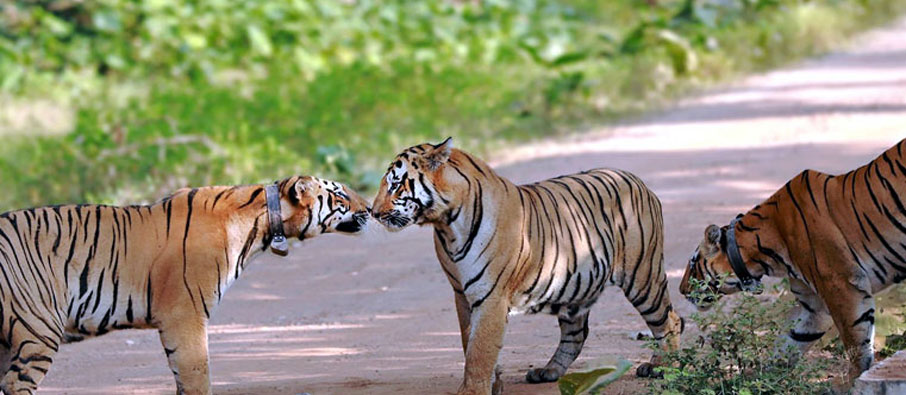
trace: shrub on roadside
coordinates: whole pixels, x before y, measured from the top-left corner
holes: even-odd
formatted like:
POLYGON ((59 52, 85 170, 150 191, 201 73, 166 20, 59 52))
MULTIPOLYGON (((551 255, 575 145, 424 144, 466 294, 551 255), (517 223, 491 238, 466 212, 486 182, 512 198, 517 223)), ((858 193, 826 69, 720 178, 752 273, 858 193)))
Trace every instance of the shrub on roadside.
MULTIPOLYGON (((826 392, 830 387, 826 371, 830 361, 804 358, 795 363, 796 350, 778 350, 778 339, 790 330, 793 324, 788 318, 788 313, 794 303, 780 298, 770 303, 762 303, 752 294, 742 294, 731 303, 724 299, 709 312, 692 314, 691 319, 702 332, 679 350, 664 354, 663 379, 652 381, 649 389, 651 394, 713 394, 720 395, 741 394, 818 394, 826 392)), ((698 298, 715 297, 703 284, 699 284, 698 298)))

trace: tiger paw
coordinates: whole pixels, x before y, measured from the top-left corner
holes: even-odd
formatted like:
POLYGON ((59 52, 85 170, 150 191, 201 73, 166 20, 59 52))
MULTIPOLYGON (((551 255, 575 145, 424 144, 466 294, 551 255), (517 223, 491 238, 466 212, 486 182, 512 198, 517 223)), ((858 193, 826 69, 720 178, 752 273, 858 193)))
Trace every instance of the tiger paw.
POLYGON ((645 362, 638 367, 636 371, 636 376, 643 378, 647 377, 650 378, 663 378, 663 372, 655 370, 656 366, 650 363, 645 362))
POLYGON ((491 390, 492 395, 499 395, 503 394, 504 388, 504 382, 501 377, 502 373, 502 369, 500 365, 496 365, 494 375, 494 380, 492 384, 492 392, 491 390))
POLYGON ((529 370, 526 375, 526 380, 530 383, 540 383, 553 382, 557 381, 560 377, 562 373, 554 368, 535 368, 529 370))

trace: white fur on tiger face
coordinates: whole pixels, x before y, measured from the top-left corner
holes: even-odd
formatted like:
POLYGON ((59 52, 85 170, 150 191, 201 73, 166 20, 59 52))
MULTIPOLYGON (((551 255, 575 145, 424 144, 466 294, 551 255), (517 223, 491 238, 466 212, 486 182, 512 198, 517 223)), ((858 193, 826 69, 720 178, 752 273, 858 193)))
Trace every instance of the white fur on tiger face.
POLYGON ((368 216, 366 212, 357 212, 351 208, 350 196, 346 186, 334 181, 311 177, 302 188, 313 188, 316 192, 317 200, 312 203, 313 218, 317 219, 317 227, 310 223, 303 226, 300 234, 307 238, 315 236, 333 229, 343 233, 360 233, 366 225, 368 216))
POLYGON ((384 209, 375 217, 391 231, 398 231, 412 224, 424 224, 426 220, 426 215, 435 208, 435 199, 436 193, 428 179, 416 171, 419 165, 412 163, 405 157, 399 157, 391 165, 388 170, 382 186, 390 197, 391 206, 389 210, 384 209))

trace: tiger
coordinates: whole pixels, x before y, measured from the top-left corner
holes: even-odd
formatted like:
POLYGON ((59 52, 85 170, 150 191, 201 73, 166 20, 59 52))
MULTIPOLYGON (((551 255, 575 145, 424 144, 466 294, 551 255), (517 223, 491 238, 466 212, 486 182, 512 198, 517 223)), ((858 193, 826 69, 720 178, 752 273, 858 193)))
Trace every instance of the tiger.
POLYGON ((870 367, 873 357, 873 339, 876 308, 874 294, 906 279, 906 170, 903 153, 906 143, 904 139, 864 166, 840 175, 832 175, 806 169, 790 180, 770 197, 724 226, 710 225, 704 230, 704 236, 688 262, 680 287, 681 293, 705 311, 715 303, 713 295, 706 300, 695 297, 694 279, 704 282, 717 296, 744 291, 760 292, 762 278, 766 276, 788 278, 790 291, 798 303, 790 314, 794 326, 778 343, 794 362, 835 324, 849 359, 848 378, 850 382, 870 367))
POLYGON ((281 255, 288 253, 286 237, 304 239, 331 232, 354 234, 362 232, 369 217, 368 202, 343 184, 308 176, 296 176, 265 185, 217 186, 183 189, 151 205, 116 206, 83 204, 50 206, 0 213, 0 369, 3 373, 0 388, 5 394, 34 393, 49 370, 61 343, 128 328, 157 328, 171 370, 175 378, 178 394, 211 394, 206 327, 212 312, 232 283, 242 274, 249 263, 269 248, 281 255))
MULTIPOLYGON (((528 370, 525 377, 530 384, 557 381, 579 355, 589 334, 588 314, 607 284, 618 285, 664 348, 677 349, 683 323, 671 305, 663 263, 663 223, 660 201, 637 176, 622 170, 598 169, 518 186, 495 172, 487 163, 453 146, 451 137, 438 144, 427 143, 407 148, 392 161, 383 178, 372 204, 372 216, 392 232, 413 224, 433 226, 435 253, 453 290, 465 360, 464 375, 459 394, 499 393, 503 389, 498 358, 509 313, 541 313, 557 315, 561 334, 559 345, 545 366, 528 370)), ((647 362, 636 371, 643 376, 651 372, 651 364, 647 362)))

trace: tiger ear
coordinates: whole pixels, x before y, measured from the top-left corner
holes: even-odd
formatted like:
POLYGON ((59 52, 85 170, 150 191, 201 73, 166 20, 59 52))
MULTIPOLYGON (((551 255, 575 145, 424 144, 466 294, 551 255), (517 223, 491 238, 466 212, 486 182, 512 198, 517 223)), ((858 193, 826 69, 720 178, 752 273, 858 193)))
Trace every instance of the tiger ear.
POLYGON ((313 177, 302 177, 296 181, 294 185, 290 195, 290 199, 295 203, 300 202, 305 195, 318 183, 313 177))
POLYGON ((711 245, 716 246, 718 245, 721 237, 721 229, 717 226, 711 223, 706 229, 704 233, 705 240, 711 245))
POLYGON ((451 154, 453 146, 452 137, 449 137, 441 143, 433 146, 433 149, 426 153, 423 157, 427 160, 427 165, 430 170, 435 170, 448 161, 451 154))

